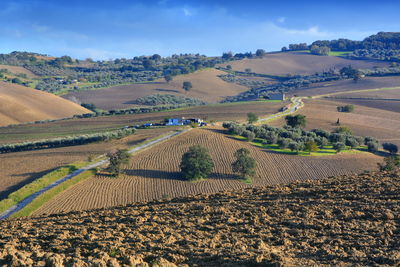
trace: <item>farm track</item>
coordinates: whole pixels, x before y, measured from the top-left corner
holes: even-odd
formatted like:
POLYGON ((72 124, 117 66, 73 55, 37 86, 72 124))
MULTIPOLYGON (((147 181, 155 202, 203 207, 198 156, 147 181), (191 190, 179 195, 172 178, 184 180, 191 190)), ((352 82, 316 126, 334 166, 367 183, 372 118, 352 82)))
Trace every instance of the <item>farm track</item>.
POLYGON ((84 181, 63 192, 34 212, 33 216, 77 210, 83 210, 121 205, 132 203, 172 197, 184 196, 257 186, 264 186, 289 182, 297 180, 318 179, 336 175, 356 173, 365 170, 371 170, 376 169, 376 163, 380 161, 380 157, 367 153, 363 153, 355 155, 346 154, 326 157, 301 157, 271 153, 242 141, 237 141, 215 129, 196 129, 188 133, 154 146, 150 149, 137 154, 133 157, 130 164, 126 168, 126 174, 116 180, 106 176, 97 176, 84 181), (216 166, 208 180, 192 183, 183 180, 180 174, 179 163, 182 155, 190 146, 198 144, 208 148, 216 166), (252 185, 245 184, 234 175, 231 170, 231 164, 234 159, 233 154, 238 148, 247 147, 258 163, 257 172, 252 185))
MULTIPOLYGON (((66 181, 72 179, 82 173, 93 168, 96 168, 105 164, 108 163, 108 159, 103 159, 97 162, 89 164, 81 168, 76 170, 70 174, 62 178, 43 188, 37 192, 22 200, 22 201, 11 207, 0 215, 0 219, 5 219, 11 216, 24 208, 39 196, 66 181)), ((169 139, 182 133, 183 132, 174 132, 161 137, 143 144, 141 144, 134 148, 127 151, 132 154, 142 150, 151 146, 169 139)), ((189 129, 182 131, 185 132, 191 129, 189 129)))

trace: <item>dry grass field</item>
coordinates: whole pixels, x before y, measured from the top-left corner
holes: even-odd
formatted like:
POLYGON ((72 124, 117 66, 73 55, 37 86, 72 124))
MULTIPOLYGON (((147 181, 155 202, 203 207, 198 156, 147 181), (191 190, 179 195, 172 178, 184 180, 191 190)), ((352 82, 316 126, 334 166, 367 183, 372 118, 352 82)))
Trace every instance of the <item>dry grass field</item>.
POLYGON ((196 117, 208 120, 220 121, 231 120, 244 121, 247 117, 247 112, 253 112, 260 116, 266 116, 275 113, 287 103, 284 102, 248 102, 219 104, 215 105, 194 107, 163 112, 136 114, 129 115, 111 116, 82 119, 76 119, 39 124, 32 124, 4 127, 0 128, 0 143, 13 143, 22 141, 49 138, 75 134, 84 134, 94 132, 104 131, 112 129, 120 128, 126 125, 134 125, 146 122, 160 122, 169 117, 196 117))
POLYGON ((0 126, 5 125, 14 124, 32 121, 69 117, 75 114, 80 114, 90 112, 86 109, 74 103, 52 94, 19 85, 2 82, 0 82, 0 99, 1 103, 0 108, 0 126))
POLYGON ((175 128, 162 128, 160 129, 149 129, 139 130, 135 134, 119 140, 115 140, 108 142, 97 143, 84 145, 42 150, 21 152, 5 154, 0 154, 0 163, 1 167, 0 178, 0 200, 13 191, 55 169, 64 165, 79 161, 86 161, 89 156, 98 156, 106 153, 115 148, 127 148, 144 141, 150 139, 174 129, 175 128))
POLYGON ((4 65, 0 64, 0 69, 6 69, 10 72, 14 74, 26 74, 28 78, 35 78, 37 77, 34 73, 27 69, 23 67, 18 66, 4 65))
MULTIPOLYGON (((293 91, 288 95, 309 96, 321 95, 328 94, 337 93, 344 92, 336 96, 351 96, 352 94, 346 92, 350 91, 359 90, 363 90, 383 88, 391 88, 400 86, 400 76, 389 76, 387 77, 371 77, 363 78, 357 82, 355 82, 352 80, 344 80, 324 83, 320 83, 314 84, 306 88, 301 88, 293 91)), ((374 92, 354 93, 358 97, 365 94, 370 95, 380 95, 385 98, 390 97, 390 94, 399 95, 400 90, 383 90, 378 92, 374 92)))
POLYGON ((0 264, 6 266, 164 266, 174 267, 194 266, 198 267, 221 266, 400 266, 399 244, 400 234, 398 222, 400 218, 400 202, 397 194, 400 183, 400 173, 369 173, 355 176, 348 176, 259 188, 253 188, 140 204, 105 209, 54 215, 46 217, 17 219, 0 222, 2 237, 0 244, 0 264))
POLYGON ((355 68, 373 68, 374 66, 383 67, 388 66, 388 63, 380 61, 358 60, 350 60, 332 56, 322 56, 312 55, 308 53, 300 52, 286 52, 284 53, 278 53, 268 54, 263 58, 239 60, 221 64, 221 66, 231 65, 234 70, 243 71, 247 68, 250 68, 253 72, 265 74, 276 75, 299 74, 305 75, 306 74, 313 74, 316 72, 326 71, 330 69, 339 69, 343 67, 351 65, 355 68))
POLYGON ((400 99, 396 101, 383 100, 375 99, 331 99, 334 101, 339 101, 342 103, 347 104, 351 104, 355 105, 368 107, 378 109, 395 112, 400 113, 400 99))
POLYGON ((222 100, 228 96, 234 96, 249 89, 248 88, 237 84, 225 82, 216 75, 224 74, 226 73, 215 69, 205 69, 191 74, 175 76, 172 82, 167 83, 162 79, 154 82, 117 86, 109 88, 89 91, 73 92, 62 97, 67 98, 74 96, 83 103, 94 103, 97 107, 108 110, 111 109, 118 109, 131 107, 135 105, 135 100, 140 97, 159 93, 181 95, 200 99, 210 103, 214 103, 222 100), (188 92, 185 92, 182 88, 183 81, 190 81, 194 87, 188 92))
MULTIPOLYGON (((400 145, 400 113, 386 110, 379 108, 375 108, 358 105, 355 105, 355 111, 350 113, 340 112, 337 111, 337 106, 341 106, 347 104, 338 100, 305 100, 305 107, 301 109, 298 113, 307 116, 307 125, 306 129, 320 128, 329 130, 333 130, 336 126, 336 122, 339 117, 342 126, 344 125, 349 127, 355 134, 363 136, 372 136, 377 138, 383 142, 392 142, 400 145)), ((284 118, 269 123, 272 125, 280 125, 284 124, 284 118)))
POLYGON ((249 148, 253 157, 258 161, 257 173, 253 180, 253 186, 263 186, 300 180, 325 178, 334 175, 347 174, 376 169, 376 164, 380 161, 380 157, 368 153, 352 154, 343 154, 326 157, 303 157, 271 153, 242 141, 236 140, 222 133, 220 129, 195 129, 137 154, 133 156, 130 164, 126 166, 126 173, 117 179, 101 175, 93 177, 78 184, 58 195, 35 212, 34 215, 39 215, 47 213, 56 213, 75 210, 82 210, 107 207, 164 198, 165 196, 174 197, 192 195, 202 193, 210 193, 225 190, 238 189, 252 186, 244 183, 231 172, 231 164, 234 160, 233 153, 238 149, 244 147, 249 148), (179 164, 182 154, 191 146, 197 144, 204 146, 208 148, 216 166, 213 173, 208 180, 193 183, 182 180, 179 170, 179 164))

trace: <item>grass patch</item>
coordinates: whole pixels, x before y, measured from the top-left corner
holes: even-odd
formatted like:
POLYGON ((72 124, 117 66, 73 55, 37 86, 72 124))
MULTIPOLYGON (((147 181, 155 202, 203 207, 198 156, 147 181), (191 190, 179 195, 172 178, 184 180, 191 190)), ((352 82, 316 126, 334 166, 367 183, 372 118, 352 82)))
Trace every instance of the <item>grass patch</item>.
MULTIPOLYGON (((280 148, 277 144, 263 144, 263 140, 259 138, 257 138, 250 142, 249 143, 257 147, 269 150, 270 151, 277 153, 290 155, 307 156, 322 156, 337 155, 336 150, 330 145, 323 147, 323 148, 313 152, 302 151, 296 152, 297 151, 292 151, 288 148, 284 149, 280 148)), ((367 152, 367 148, 364 146, 360 146, 360 147, 353 149, 346 149, 341 151, 340 153, 356 154, 361 153, 367 152)), ((240 136, 236 135, 233 135, 234 138, 238 140, 247 141, 247 138, 240 136)))
POLYGON ((346 51, 330 51, 328 55, 330 56, 334 56, 341 57, 346 56, 350 53, 352 52, 346 51))
POLYGON ((80 174, 45 192, 39 196, 30 203, 24 208, 11 216, 11 218, 23 217, 31 215, 33 212, 49 201, 57 195, 72 186, 96 174, 97 169, 91 169, 80 174))
POLYGON ((5 211, 21 201, 31 195, 44 188, 54 182, 60 179, 87 164, 88 163, 82 162, 72 164, 61 167, 47 174, 24 186, 16 191, 12 193, 5 199, 0 202, 0 213, 5 211))

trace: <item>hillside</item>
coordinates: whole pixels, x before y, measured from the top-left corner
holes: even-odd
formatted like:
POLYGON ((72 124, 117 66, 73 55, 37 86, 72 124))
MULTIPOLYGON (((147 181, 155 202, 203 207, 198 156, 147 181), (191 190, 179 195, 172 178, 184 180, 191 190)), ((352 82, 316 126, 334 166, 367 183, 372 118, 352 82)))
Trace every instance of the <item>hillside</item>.
POLYGON ((282 53, 276 53, 268 54, 262 58, 248 59, 233 61, 218 65, 224 67, 227 65, 231 65, 233 70, 241 71, 245 71, 245 69, 250 68, 252 72, 273 75, 285 75, 289 74, 293 75, 298 74, 304 75, 309 74, 313 74, 316 72, 328 71, 330 69, 339 69, 350 65, 354 68, 361 69, 373 68, 374 66, 383 67, 388 66, 388 63, 380 61, 366 60, 351 60, 333 56, 319 56, 301 52, 286 52, 282 53))
POLYGON ((127 108, 135 105, 135 100, 140 97, 160 93, 182 95, 203 100, 211 103, 221 101, 227 96, 232 96, 248 90, 248 88, 240 85, 225 82, 217 76, 226 73, 215 69, 206 69, 189 74, 175 76, 171 82, 167 83, 162 79, 152 82, 117 86, 93 91, 87 91, 73 92, 63 96, 67 99, 73 96, 83 103, 94 103, 98 108, 106 109, 127 108), (194 87, 188 92, 185 92, 182 88, 183 81, 190 81, 194 87))
POLYGON ((2 82, 0 82, 0 98, 1 102, 0 111, 0 126, 5 125, 41 120, 62 118, 65 117, 69 117, 75 114, 79 114, 91 112, 81 106, 57 96, 30 88, 18 85, 2 82))
POLYGON ((271 263, 275 266, 315 266, 325 265, 348 266, 358 265, 367 266, 382 264, 386 266, 396 266, 400 264, 398 223, 400 219, 400 202, 397 194, 400 183, 400 173, 367 173, 356 176, 348 176, 266 187, 252 188, 207 195, 201 195, 100 210, 53 215, 49 217, 25 218, 1 222, 0 264, 9 264, 31 266, 59 266, 73 263, 77 266, 116 266, 120 264, 132 266, 150 266, 191 266, 266 266, 271 263))
POLYGON ((76 185, 58 195, 33 213, 35 215, 50 214, 68 211, 93 209, 146 201, 161 199, 165 196, 176 197, 185 196, 202 193, 211 193, 231 189, 239 189, 251 186, 265 186, 275 184, 291 182, 295 180, 318 179, 338 175, 358 173, 364 170, 376 170, 377 163, 381 161, 381 157, 368 153, 349 154, 343 153, 337 155, 314 157, 305 157, 273 153, 243 141, 236 140, 215 128, 207 129, 195 129, 132 156, 131 162, 124 167, 126 173, 117 179, 113 179, 106 175, 99 174, 76 185), (179 165, 182 155, 192 145, 200 145, 206 147, 210 152, 215 164, 213 172, 207 180, 195 183, 183 180, 180 172, 179 165), (243 147, 249 150, 258 163, 255 176, 251 185, 245 183, 231 172, 231 164, 234 160, 233 152, 243 147))

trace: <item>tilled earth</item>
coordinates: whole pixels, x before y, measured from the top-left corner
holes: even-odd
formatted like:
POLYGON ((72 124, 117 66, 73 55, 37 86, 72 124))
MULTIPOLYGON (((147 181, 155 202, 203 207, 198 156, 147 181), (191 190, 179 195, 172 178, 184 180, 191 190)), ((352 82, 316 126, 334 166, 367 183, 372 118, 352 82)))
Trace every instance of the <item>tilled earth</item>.
POLYGON ((385 173, 365 173, 355 176, 346 176, 266 187, 251 188, 214 194, 194 196, 113 208, 54 215, 46 217, 25 218, 0 222, 0 265, 17 266, 271 266, 308 266, 323 265, 356 266, 377 265, 400 266, 400 173, 385 173))

